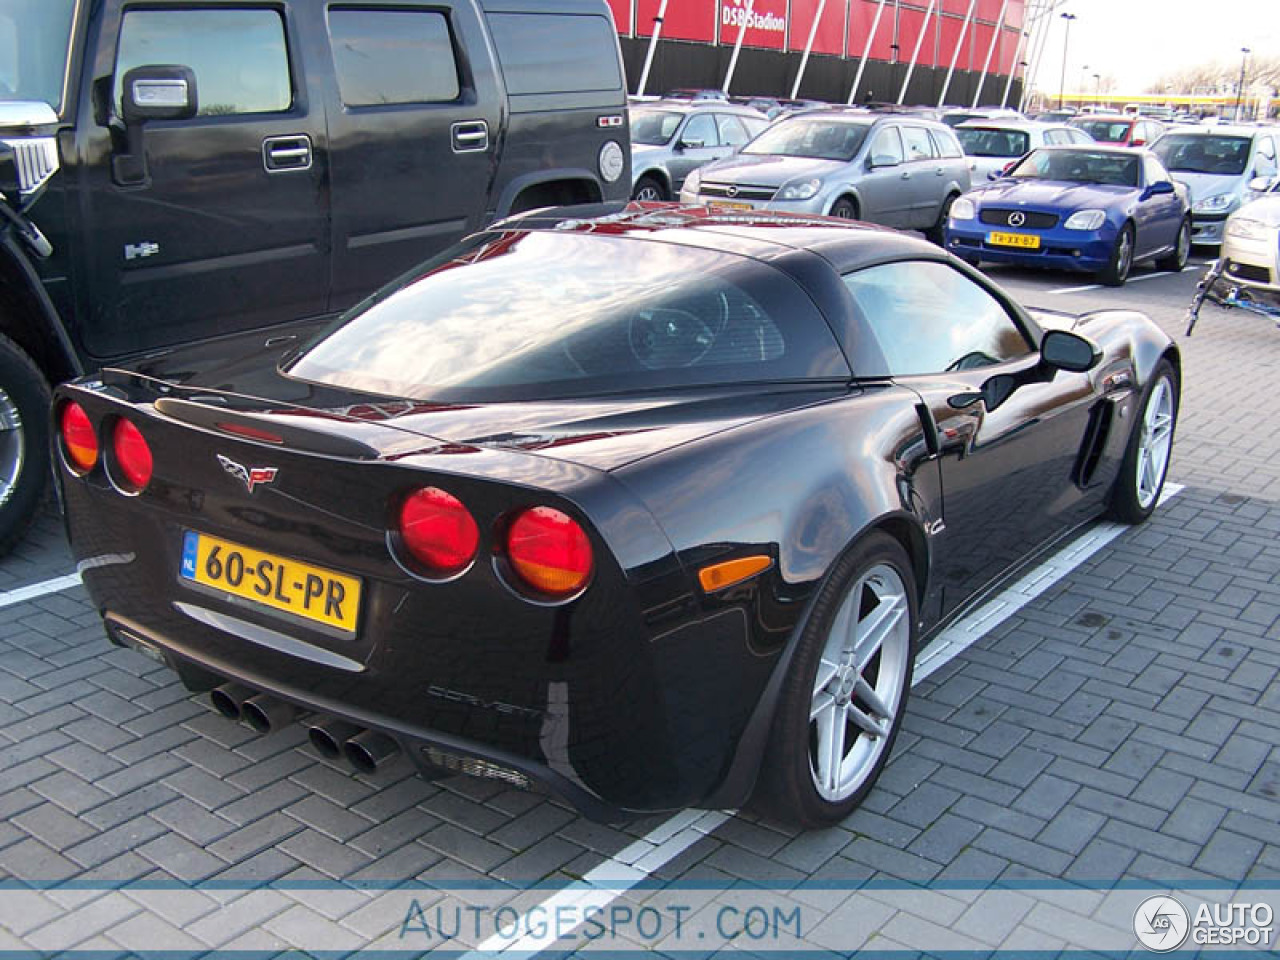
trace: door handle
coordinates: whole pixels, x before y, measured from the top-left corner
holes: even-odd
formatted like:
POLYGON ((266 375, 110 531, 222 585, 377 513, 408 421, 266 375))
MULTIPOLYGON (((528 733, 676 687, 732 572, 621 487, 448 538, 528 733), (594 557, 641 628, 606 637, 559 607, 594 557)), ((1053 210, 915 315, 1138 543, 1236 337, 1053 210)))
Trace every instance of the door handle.
POLYGON ((268 172, 279 172, 311 169, 313 159, 312 145, 308 135, 287 135, 267 138, 263 142, 263 158, 264 166, 268 172))
POLYGON ((945 171, 942 167, 938 167, 935 172, 937 176, 945 176, 945 171))
POLYGON ((488 126, 484 120, 474 120, 457 122, 451 125, 451 144, 453 152, 457 153, 472 152, 481 152, 488 149, 489 143, 488 126))
POLYGON ((901 175, 901 179, 905 180, 909 180, 911 175, 909 171, 904 171, 901 175))

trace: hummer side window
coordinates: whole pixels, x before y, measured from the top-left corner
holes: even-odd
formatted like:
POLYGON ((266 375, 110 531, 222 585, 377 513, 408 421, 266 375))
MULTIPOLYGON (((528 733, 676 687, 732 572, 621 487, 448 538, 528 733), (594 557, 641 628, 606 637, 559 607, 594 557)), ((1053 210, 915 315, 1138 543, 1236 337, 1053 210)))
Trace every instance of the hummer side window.
POLYGON ((336 73, 342 101, 346 106, 364 106, 455 101, 460 93, 458 71, 448 25, 444 14, 429 11, 350 9, 330 9, 328 23, 336 73))
POLYGON ((123 77, 131 68, 149 65, 181 65, 191 68, 196 78, 199 112, 203 117, 281 112, 291 108, 293 100, 283 22, 276 9, 215 9, 128 10, 123 18, 117 54, 114 101, 117 114, 122 112, 123 77))

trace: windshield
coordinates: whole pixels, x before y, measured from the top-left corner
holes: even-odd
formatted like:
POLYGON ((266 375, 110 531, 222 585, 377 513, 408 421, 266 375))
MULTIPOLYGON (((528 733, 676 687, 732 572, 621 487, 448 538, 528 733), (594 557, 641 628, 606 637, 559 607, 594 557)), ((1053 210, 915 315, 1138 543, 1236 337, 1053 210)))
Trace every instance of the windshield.
POLYGON ((956 129, 956 134, 966 155, 980 157, 1016 158, 1024 155, 1029 148, 1029 135, 1022 131, 993 128, 961 128, 956 129))
POLYGON ((1132 125, 1132 121, 1122 120, 1074 120, 1071 125, 1083 130, 1091 136, 1096 141, 1106 143, 1124 143, 1127 139, 1132 125))
POLYGON ((49 104, 55 111, 61 108, 74 10, 76 0, 0 0, 0 101, 39 101, 49 104))
POLYGON ((836 120, 824 117, 799 116, 776 123, 764 131, 742 150, 742 154, 787 156, 844 161, 851 161, 862 145, 870 124, 836 120))
POLYGON ((668 243, 582 232, 537 231, 473 237, 411 278, 341 318, 300 354, 287 371, 301 379, 406 399, 467 402, 566 398, 679 387, 849 376, 848 368, 826 322, 801 290, 781 273, 742 256, 668 243))
POLYGON ((1036 179, 1135 187, 1139 184, 1139 157, 1128 153, 1092 151, 1086 149, 1074 150, 1042 150, 1031 153, 1007 175, 1016 179, 1036 179))
POLYGON ((641 109, 631 111, 631 139, 633 143, 649 145, 664 145, 670 141, 680 124, 682 113, 669 111, 641 109))
POLYGON ((1250 139, 1246 137, 1217 135, 1191 135, 1174 133, 1162 137, 1152 149, 1170 171, 1230 175, 1240 175, 1244 173, 1250 152, 1250 139))

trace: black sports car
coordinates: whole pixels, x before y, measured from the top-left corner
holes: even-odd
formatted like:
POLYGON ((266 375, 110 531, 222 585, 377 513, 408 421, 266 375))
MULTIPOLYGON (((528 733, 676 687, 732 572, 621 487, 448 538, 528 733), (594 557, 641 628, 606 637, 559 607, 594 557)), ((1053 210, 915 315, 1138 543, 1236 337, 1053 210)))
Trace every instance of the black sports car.
POLYGON ((978 273, 927 242, 890 231, 817 218, 642 205, 530 214, 475 235, 338 318, 188 348, 59 388, 55 409, 67 522, 83 578, 112 638, 170 664, 192 690, 212 690, 216 707, 263 732, 304 717, 317 750, 367 771, 402 750, 426 773, 455 772, 554 789, 592 817, 612 819, 691 805, 733 807, 753 798, 772 814, 814 826, 839 820, 870 790, 901 724, 917 647, 1035 551, 1102 511, 1136 523, 1153 511, 1168 465, 1179 398, 1179 351, 1146 317, 1130 312, 1029 314, 978 273))

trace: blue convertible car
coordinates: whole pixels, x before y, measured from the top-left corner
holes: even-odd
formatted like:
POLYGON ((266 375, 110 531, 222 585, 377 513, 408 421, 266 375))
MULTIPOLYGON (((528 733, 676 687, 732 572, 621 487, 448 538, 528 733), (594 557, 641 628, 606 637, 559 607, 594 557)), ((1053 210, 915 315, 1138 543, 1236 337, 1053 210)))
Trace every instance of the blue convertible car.
POLYGON ((1191 243, 1189 196, 1186 186, 1175 183, 1156 156, 1148 151, 1096 146, 1078 147, 1045 147, 1032 151, 1001 177, 958 198, 952 205, 946 231, 947 249, 974 265, 982 260, 1092 272, 1108 285, 1122 285, 1134 263, 1155 259, 1161 269, 1180 270, 1185 266, 1191 243))

